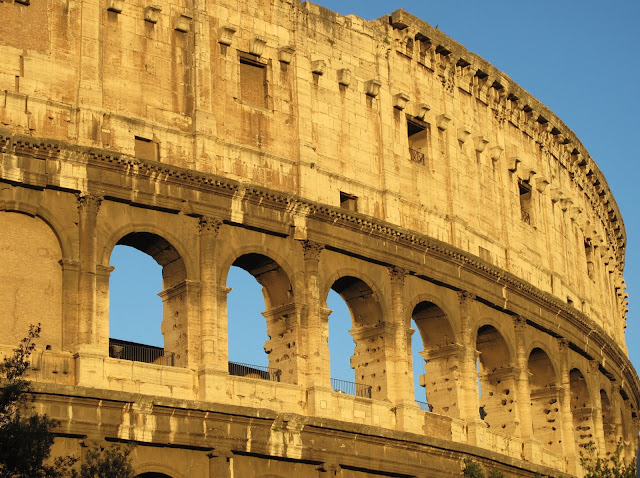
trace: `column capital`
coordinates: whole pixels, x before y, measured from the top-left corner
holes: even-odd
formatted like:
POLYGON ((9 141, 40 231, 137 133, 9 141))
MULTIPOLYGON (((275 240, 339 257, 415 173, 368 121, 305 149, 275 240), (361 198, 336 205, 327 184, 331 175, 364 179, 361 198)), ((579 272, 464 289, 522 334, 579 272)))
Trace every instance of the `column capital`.
POLYGON ((569 342, 567 339, 563 338, 558 338, 557 340, 558 348, 560 352, 564 352, 568 350, 569 348, 569 342))
POLYGON ((200 235, 208 234, 216 237, 223 222, 221 219, 215 217, 205 216, 201 216, 199 220, 199 231, 200 235))
POLYGON ((97 213, 103 200, 103 196, 87 193, 81 193, 77 195, 78 203, 78 210, 81 212, 85 211, 89 212, 93 212, 97 213))
POLYGON ((323 245, 309 240, 305 240, 301 242, 303 250, 304 258, 309 259, 319 260, 320 252, 326 247, 323 245))
POLYGON ((525 318, 519 315, 516 315, 512 316, 515 331, 522 331, 526 330, 527 326, 527 323, 525 318))
POLYGON ((476 300, 476 295, 468 291, 464 290, 461 290, 457 292, 460 304, 468 303, 467 302, 476 300))
POLYGON ((394 266, 390 266, 392 267, 388 267, 388 270, 392 284, 396 283, 400 285, 404 284, 404 281, 408 271, 400 267, 394 266))

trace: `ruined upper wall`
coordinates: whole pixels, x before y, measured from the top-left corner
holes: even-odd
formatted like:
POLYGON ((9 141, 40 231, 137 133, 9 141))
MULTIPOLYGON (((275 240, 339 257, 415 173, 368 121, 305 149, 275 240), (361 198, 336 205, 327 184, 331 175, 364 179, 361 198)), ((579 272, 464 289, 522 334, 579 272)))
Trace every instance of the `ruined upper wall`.
MULTIPOLYGON (((526 280, 539 289, 571 303, 601 326, 622 345, 627 300, 622 276, 626 238, 622 218, 603 176, 579 140, 552 112, 498 70, 439 31, 402 10, 374 21, 338 14, 309 2, 274 0, 268 2, 216 0, 195 7, 189 1, 157 1, 153 7, 139 0, 44 0, 40 2, 0 2, 0 56, 0 125, 14 132, 137 156, 171 165, 211 173, 337 207, 342 196, 357 198, 357 212, 446 242, 526 280), (411 122, 424 130, 423 143, 417 144, 407 136, 411 122), (532 190, 524 205, 521 183, 532 190)), ((91 181, 85 178, 82 188, 91 188, 91 181)), ((67 175, 81 174, 70 168, 67 175)))

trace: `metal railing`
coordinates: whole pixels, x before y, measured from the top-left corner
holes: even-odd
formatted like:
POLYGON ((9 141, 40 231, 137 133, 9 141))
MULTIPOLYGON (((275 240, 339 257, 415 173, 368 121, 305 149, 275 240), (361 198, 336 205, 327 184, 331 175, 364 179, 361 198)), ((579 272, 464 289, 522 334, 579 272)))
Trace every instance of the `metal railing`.
POLYGON ((251 378, 280 382, 282 372, 278 369, 262 366, 248 364, 242 363, 228 362, 229 375, 251 378))
POLYGON ((163 348, 115 339, 109 338, 109 356, 117 359, 171 366, 175 365, 174 352, 166 352, 163 348))
POLYGON ((417 404, 419 405, 420 409, 424 411, 431 412, 433 411, 433 406, 427 403, 422 401, 416 400, 417 404))
POLYGON ((420 151, 415 149, 409 148, 410 154, 410 160, 419 164, 424 165, 425 165, 425 154, 420 151))
POLYGON ((368 385, 351 382, 333 378, 331 378, 331 385, 334 391, 360 397, 368 398, 372 398, 372 387, 368 385))

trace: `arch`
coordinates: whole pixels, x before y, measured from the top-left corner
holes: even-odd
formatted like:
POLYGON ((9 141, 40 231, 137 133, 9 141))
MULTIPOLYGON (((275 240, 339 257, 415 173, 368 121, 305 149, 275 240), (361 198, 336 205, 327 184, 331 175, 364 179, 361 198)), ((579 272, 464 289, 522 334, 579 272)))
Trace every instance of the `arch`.
POLYGON ((558 376, 556 368, 552 362, 547 351, 537 345, 530 351, 528 359, 529 383, 531 406, 532 430, 535 437, 542 442, 543 446, 557 453, 563 453, 560 402, 560 388, 558 384, 558 376))
POLYGON ((116 245, 122 245, 131 247, 152 257, 162 268, 162 278, 163 290, 158 294, 162 299, 163 306, 162 319, 162 332, 164 339, 164 347, 156 347, 110 338, 109 349, 110 356, 115 358, 153 363, 163 365, 187 366, 190 345, 195 349, 195 344, 189 343, 189 334, 184 332, 189 328, 189 302, 187 298, 190 294, 186 264, 182 256, 171 242, 159 235, 146 231, 131 231, 119 238, 113 245, 112 252, 116 245))
MULTIPOLYGON (((440 309, 446 317, 455 317, 456 315, 444 302, 441 297, 432 294, 422 293, 416 296, 410 301, 407 304, 407 310, 414 312, 420 303, 431 303, 440 309)), ((449 324, 455 336, 458 337, 459 331, 458 323, 451 320, 449 324)))
POLYGON ((282 307, 291 303, 294 299, 294 295, 291 281, 289 276, 279 263, 270 258, 269 256, 252 252, 244 254, 236 258, 232 265, 240 268, 251 274, 263 288, 266 310, 282 307))
POLYGON ((0 212, 0 228, 5 232, 0 237, 0 309, 4 312, 0 317, 0 325, 3 329, 2 342, 7 345, 14 346, 26 335, 30 324, 41 323, 42 330, 38 343, 50 350, 59 351, 63 349, 63 335, 65 331, 63 315, 63 272, 61 266, 63 255, 59 238, 49 224, 39 216, 4 210, 0 212))
POLYGON ((147 472, 136 475, 136 478, 173 478, 169 475, 164 473, 156 472, 147 472))
POLYGON ((450 319, 440 306, 430 301, 425 300, 416 304, 412 310, 411 316, 421 337, 423 349, 420 353, 423 360, 413 365, 415 369, 422 369, 425 373, 420 376, 420 385, 424 387, 429 408, 432 412, 454 417, 458 417, 460 413, 459 406, 458 388, 455 384, 459 367, 460 347, 456 344, 455 335, 450 319))
POLYGON ((477 329, 476 342, 476 349, 478 353, 477 365, 480 382, 480 416, 490 428, 497 432, 511 435, 515 434, 515 411, 514 402, 516 386, 511 353, 508 345, 501 332, 494 325, 484 324, 477 329))
MULTIPOLYGON (((386 327, 380 302, 379 296, 368 283, 358 277, 350 275, 342 275, 335 280, 330 288, 336 292, 346 303, 351 316, 351 323, 353 328, 350 332, 356 345, 350 363, 351 367, 355 370, 356 383, 355 390, 356 395, 372 398, 383 399, 387 397, 389 385, 387 381, 387 347, 393 343, 392 329, 386 327)), ((328 288, 325 296, 325 305, 328 294, 328 288)))
MULTIPOLYGON (((287 277, 292 287, 295 287, 295 275, 294 270, 286 258, 275 249, 264 244, 243 244, 238 246, 232 245, 228 248, 218 247, 217 251, 224 250, 224 256, 217 261, 218 275, 219 285, 224 286, 227 281, 227 277, 230 269, 238 260, 241 256, 258 255, 263 256, 276 263, 287 277)), ((224 240, 221 244, 225 245, 224 240)))
POLYGON ((573 416, 574 438, 578 447, 583 447, 595 440, 595 436, 593 422, 593 404, 584 374, 577 368, 572 368, 569 374, 571 396, 570 398, 571 408, 573 416))
POLYGON ((148 462, 140 464, 134 464, 134 470, 136 478, 187 478, 185 474, 175 467, 167 463, 148 462))
MULTIPOLYGON (((290 277, 281 264, 264 253, 250 252, 246 252, 239 255, 235 254, 235 258, 223 275, 228 278, 231 266, 241 268, 252 276, 260 284, 265 305, 265 310, 263 314, 266 320, 266 332, 269 337, 263 347, 268 356, 270 370, 260 372, 252 367, 230 365, 230 372, 234 375, 252 376, 291 383, 297 383, 298 368, 296 348, 297 322, 296 317, 298 312, 295 305, 293 287, 290 277)), ((231 317, 227 314, 229 320, 241 320, 243 319, 231 317)), ((251 323, 246 323, 246 327, 251 327, 251 323)))
POLYGON ((42 205, 34 205, 30 203, 22 201, 12 200, 4 203, 0 203, 0 212, 11 212, 39 218, 48 225, 57 239, 61 250, 62 260, 68 260, 73 257, 74 253, 73 242, 69 236, 62 231, 72 230, 69 227, 65 228, 56 218, 56 217, 49 209, 42 205))
MULTIPOLYGON (((161 238, 169 244, 181 258, 184 263, 185 273, 185 277, 190 280, 197 280, 198 276, 197 271, 198 269, 193 261, 194 259, 188 249, 176 235, 152 223, 131 223, 108 232, 107 240, 104 241, 102 251, 97 258, 99 264, 108 264, 111 255, 115 246, 119 244, 123 244, 122 239, 133 234, 138 235, 147 234, 161 238)), ((130 245, 141 251, 153 256, 152 254, 134 245, 130 245)), ((165 260, 161 258, 155 260, 162 265, 158 260, 165 260)))
POLYGON ((344 277, 351 277, 356 278, 364 283, 372 292, 373 296, 379 304, 381 310, 386 310, 386 305, 383 292, 374 278, 365 272, 351 267, 344 267, 333 271, 330 275, 321 276, 320 295, 325 298, 325 308, 326 306, 326 298, 331 289, 339 293, 334 287, 335 283, 344 277))

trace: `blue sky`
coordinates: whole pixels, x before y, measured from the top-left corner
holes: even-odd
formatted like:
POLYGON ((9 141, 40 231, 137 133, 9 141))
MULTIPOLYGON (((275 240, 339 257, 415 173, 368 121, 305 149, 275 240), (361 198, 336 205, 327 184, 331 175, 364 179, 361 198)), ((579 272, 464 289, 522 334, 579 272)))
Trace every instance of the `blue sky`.
MULTIPOLYGON (((637 27, 640 23, 640 1, 553 1, 541 0, 534 2, 451 0, 440 2, 412 1, 350 1, 325 0, 316 3, 343 14, 353 13, 366 19, 377 18, 402 8, 429 23, 493 64, 552 110, 576 133, 604 174, 622 212, 628 239, 625 274, 630 300, 627 334, 630 357, 637 370, 640 365, 640 319, 635 299, 640 292, 640 216, 638 196, 640 166, 635 140, 640 136, 636 114, 640 112, 640 42, 637 27)), ((160 274, 153 260, 120 245, 111 258, 117 268, 112 275, 112 337, 161 345, 162 339, 157 326, 143 326, 135 330, 131 328, 133 315, 140 324, 156 324, 161 313, 161 302, 154 296, 161 288, 160 274), (137 310, 126 298, 133 290, 152 299, 153 304, 141 305, 137 310)), ((235 289, 229 296, 229 313, 243 318, 229 327, 231 337, 230 360, 266 364, 266 356, 260 351, 267 333, 260 313, 264 307, 258 284, 242 270, 231 273, 228 285, 235 289), (252 320, 257 332, 253 344, 232 339, 245 330, 252 320), (243 296, 240 289, 249 293, 243 296)), ((353 373, 346 364, 354 348, 346 331, 349 327, 346 305, 333 295, 328 304, 335 311, 332 316, 330 336, 344 339, 332 345, 332 364, 344 364, 331 371, 333 376, 353 381, 353 373)))

